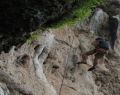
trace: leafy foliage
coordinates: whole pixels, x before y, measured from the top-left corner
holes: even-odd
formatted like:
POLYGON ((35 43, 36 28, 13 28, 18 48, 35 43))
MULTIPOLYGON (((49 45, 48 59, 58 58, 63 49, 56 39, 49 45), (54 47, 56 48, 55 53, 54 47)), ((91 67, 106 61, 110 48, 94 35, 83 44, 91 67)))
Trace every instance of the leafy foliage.
POLYGON ((104 4, 103 0, 102 2, 98 0, 83 0, 85 1, 81 0, 75 0, 73 1, 77 4, 76 8, 72 9, 72 11, 67 15, 62 18, 58 23, 54 25, 54 24, 49 27, 56 28, 62 28, 68 25, 72 25, 78 22, 79 21, 85 20, 85 18, 86 18, 92 14, 94 8, 98 5, 104 5, 104 4))
POLYGON ((31 43, 33 39, 38 38, 39 35, 37 34, 32 34, 30 38, 28 40, 27 38, 27 43, 31 43))

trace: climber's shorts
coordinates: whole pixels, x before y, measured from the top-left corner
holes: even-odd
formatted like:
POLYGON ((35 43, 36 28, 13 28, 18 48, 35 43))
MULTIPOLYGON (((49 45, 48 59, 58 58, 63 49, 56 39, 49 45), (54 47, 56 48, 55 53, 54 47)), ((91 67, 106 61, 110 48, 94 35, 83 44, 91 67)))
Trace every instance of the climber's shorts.
POLYGON ((95 54, 95 57, 100 58, 102 58, 106 53, 107 55, 107 51, 97 51, 94 49, 95 50, 91 50, 85 53, 87 56, 95 54))

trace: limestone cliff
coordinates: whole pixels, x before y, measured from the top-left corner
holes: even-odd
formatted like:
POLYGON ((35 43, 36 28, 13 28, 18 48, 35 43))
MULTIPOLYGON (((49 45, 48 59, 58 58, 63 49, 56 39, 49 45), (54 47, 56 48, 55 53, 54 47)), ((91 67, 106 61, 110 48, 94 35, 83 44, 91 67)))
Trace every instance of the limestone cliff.
POLYGON ((3 52, 0 55, 0 95, 120 95, 120 48, 119 50, 120 44, 120 14, 114 15, 111 19, 107 12, 103 11, 103 9, 98 8, 90 18, 86 19, 86 21, 78 23, 74 26, 68 27, 63 28, 65 29, 53 29, 46 31, 41 32, 37 31, 35 32, 40 36, 37 38, 32 40, 32 42, 23 44, 20 48, 13 46, 8 54, 3 52), (87 65, 82 64, 80 65, 76 65, 77 61, 81 61, 81 54, 93 48, 92 43, 96 37, 99 36, 103 38, 109 40, 110 44, 111 44, 111 48, 108 54, 104 58, 100 60, 96 70, 90 72, 86 71, 92 66, 94 55, 90 56, 87 62, 87 65), (62 84, 62 88, 60 93, 61 84, 62 84), (117 25, 117 27, 113 27, 117 25))

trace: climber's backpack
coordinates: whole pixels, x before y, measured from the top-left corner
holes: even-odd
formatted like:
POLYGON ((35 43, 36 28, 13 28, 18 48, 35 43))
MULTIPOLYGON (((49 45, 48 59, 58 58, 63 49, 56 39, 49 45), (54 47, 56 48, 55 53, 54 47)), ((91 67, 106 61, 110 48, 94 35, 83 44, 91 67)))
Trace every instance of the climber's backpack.
POLYGON ((99 40, 98 39, 99 43, 98 47, 106 50, 109 50, 110 46, 108 42, 104 40, 99 40))

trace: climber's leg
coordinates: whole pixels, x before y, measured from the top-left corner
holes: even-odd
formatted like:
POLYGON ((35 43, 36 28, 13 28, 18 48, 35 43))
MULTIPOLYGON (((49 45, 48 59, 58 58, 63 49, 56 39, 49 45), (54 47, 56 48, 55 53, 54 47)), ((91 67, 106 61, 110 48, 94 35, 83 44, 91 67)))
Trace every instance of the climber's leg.
POLYGON ((82 61, 75 64, 88 64, 86 62, 88 58, 89 55, 91 55, 95 54, 95 51, 93 50, 91 50, 83 54, 82 55, 82 61))
POLYGON ((90 71, 91 71, 95 69, 98 63, 99 58, 97 57, 95 57, 93 62, 93 66, 92 67, 87 70, 90 71))

